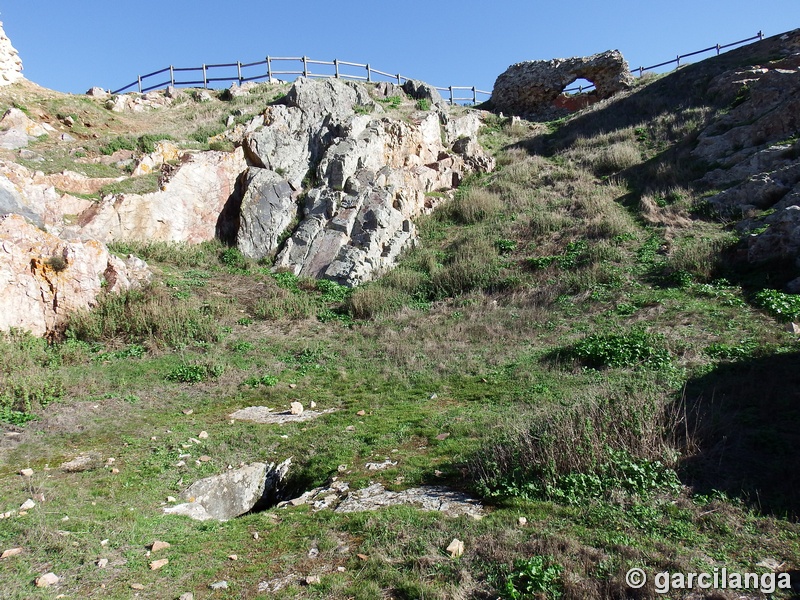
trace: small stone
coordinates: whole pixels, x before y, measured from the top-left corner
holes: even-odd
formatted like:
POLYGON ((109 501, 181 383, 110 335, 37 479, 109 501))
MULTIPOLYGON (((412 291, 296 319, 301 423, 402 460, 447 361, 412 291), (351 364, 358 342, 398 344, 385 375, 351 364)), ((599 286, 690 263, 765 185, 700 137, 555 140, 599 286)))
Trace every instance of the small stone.
POLYGON ((518 525, 523 526, 527 525, 528 522, 526 517, 519 517, 518 521, 518 525))
POLYGON ((27 468, 26 469, 22 469, 19 473, 23 476, 27 477, 31 477, 34 473, 33 469, 27 468))
POLYGON ((292 383, 293 384, 289 384, 289 388, 292 389, 294 389, 298 386, 296 384, 292 383))
POLYGON ((105 558, 104 558, 97 560, 97 566, 102 569, 106 567, 108 564, 109 560, 105 558))
POLYGON ((314 559, 318 557, 319 555, 319 549, 315 547, 312 547, 308 552, 308 554, 307 554, 310 559, 314 559))
POLYGON ((305 578, 305 583, 308 585, 316 585, 320 583, 321 581, 320 576, 310 575, 305 578))
POLYGON ((183 593, 179 598, 179 600, 194 600, 194 597, 192 593, 183 593))
POLYGON ((61 519, 62 521, 63 522, 69 521, 69 516, 65 516, 61 519))
POLYGON ((292 402, 290 411, 292 415, 299 415, 303 413, 304 409, 302 403, 298 402, 292 402))
POLYGON ((367 413, 363 410, 359 410, 356 414, 359 416, 365 416, 366 414, 367 413))
POLYGON ((144 590, 145 588, 145 586, 141 584, 137 583, 134 583, 130 585, 131 589, 136 590, 144 590))
POLYGON ((43 575, 36 579, 36 587, 43 588, 49 587, 55 585, 59 582, 59 577, 54 574, 55 573, 50 572, 43 575))
POLYGON ((157 552, 166 549, 170 548, 171 546, 169 543, 161 541, 154 541, 151 545, 151 551, 153 552, 157 552))
POLYGON ((111 470, 111 474, 115 475, 120 473, 120 470, 116 468, 112 468, 111 470))
POLYGON ((429 397, 430 400, 434 400, 438 398, 438 395, 436 393, 432 393, 429 397))
POLYGON ((353 432, 356 430, 355 426, 351 425, 345 428, 345 430, 349 432, 353 432))
POLYGON ((337 471, 341 473, 346 472, 348 467, 346 464, 342 464, 337 467, 337 471))
POLYGON ((254 540, 258 540, 259 538, 259 534, 258 532, 254 532, 253 534, 253 538, 254 540))
POLYGON ((172 496, 168 496, 166 500, 169 503, 173 503, 177 502, 177 500, 176 498, 172 496))
POLYGON ((109 544, 109 539, 105 539, 100 542, 101 547, 102 546, 104 547, 109 544))
POLYGON ((300 506, 306 504, 306 499, 302 497, 298 497, 290 500, 289 499, 289 504, 296 507, 296 506, 300 506))
POLYGON ((310 408, 312 409, 316 408, 317 404, 315 401, 311 401, 310 404, 310 408))
POLYGON ((369 557, 366 555, 359 553, 358 552, 357 556, 360 560, 365 561, 369 560, 369 557))
POLYGON ((23 552, 23 548, 17 547, 19 548, 13 548, 6 550, 0 555, 0 559, 5 559, 13 557, 18 555, 23 552))
POLYGON ((446 439, 450 436, 450 433, 443 433, 436 436, 436 438, 437 440, 442 441, 446 439))
POLYGON ((186 465, 186 463, 184 460, 180 460, 174 465, 177 467, 182 467, 186 465))
POLYGON ((198 434, 198 438, 201 439, 206 439, 210 436, 209 435, 207 431, 202 431, 198 434))
POLYGON ((185 409, 181 412, 183 412, 183 414, 188 416, 189 415, 193 414, 193 409, 185 409))
POLYGON ((234 554, 232 554, 228 556, 228 559, 234 561, 238 561, 238 555, 234 554))
POLYGON ((202 462, 209 462, 213 459, 209 456, 207 455, 203 455, 199 457, 199 461, 202 462))
POLYGON ((166 559, 161 559, 153 561, 149 564, 150 571, 151 570, 157 570, 162 568, 168 564, 169 563, 169 559, 164 558, 166 559))
POLYGON ((454 538, 450 545, 446 549, 447 552, 449 552, 452 558, 456 558, 462 556, 464 552, 464 543, 458 539, 454 538))
POLYGON ((219 581, 209 585, 209 588, 215 590, 228 589, 228 585, 227 581, 219 581))
POLYGON ((337 567, 337 571, 340 572, 346 572, 346 568, 342 566, 338 566, 340 567, 337 567))
POLYGON ((20 507, 19 510, 22 511, 27 511, 34 508, 36 506, 35 502, 31 499, 27 499, 20 507))
POLYGON ((111 465, 115 463, 115 458, 111 457, 109 457, 106 461, 106 465, 110 466, 111 465))

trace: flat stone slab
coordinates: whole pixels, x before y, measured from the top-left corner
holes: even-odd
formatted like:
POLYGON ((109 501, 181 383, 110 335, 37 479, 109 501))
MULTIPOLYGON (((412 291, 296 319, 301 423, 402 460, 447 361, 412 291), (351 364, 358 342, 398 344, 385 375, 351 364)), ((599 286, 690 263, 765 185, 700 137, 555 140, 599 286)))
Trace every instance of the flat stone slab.
POLYGON ((315 510, 331 509, 339 513, 349 513, 376 510, 391 506, 405 505, 415 507, 421 510, 441 512, 454 517, 465 515, 478 519, 484 516, 485 510, 478 500, 464 493, 441 486, 424 486, 395 492, 387 490, 380 484, 374 484, 359 490, 350 490, 347 482, 335 481, 327 488, 316 488, 305 493, 299 497, 278 506, 297 506, 308 504, 315 510))
POLYGON ((279 424, 297 422, 303 422, 315 419, 325 414, 334 413, 337 409, 333 408, 320 411, 310 410, 305 410, 300 414, 292 414, 291 411, 273 412, 270 408, 262 406, 254 406, 238 410, 229 415, 231 419, 266 424, 279 424))

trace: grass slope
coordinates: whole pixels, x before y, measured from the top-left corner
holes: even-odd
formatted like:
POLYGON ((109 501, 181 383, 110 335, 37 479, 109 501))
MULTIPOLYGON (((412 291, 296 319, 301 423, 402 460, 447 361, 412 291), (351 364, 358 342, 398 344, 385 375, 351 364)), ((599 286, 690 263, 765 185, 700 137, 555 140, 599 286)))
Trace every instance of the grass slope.
POLYGON ((160 271, 151 290, 103 299, 95 311, 74 315, 63 341, 51 345, 16 332, 0 341, 1 402, 4 427, 24 434, 4 437, 0 459, 0 512, 14 510, 31 497, 38 506, 0 522, 0 550, 20 546, 22 555, 2 560, 4 598, 53 597, 32 585, 35 577, 51 570, 62 578, 56 592, 72 597, 130 598, 133 584, 143 585, 142 598, 175 598, 184 592, 223 598, 659 598, 652 581, 639 591, 626 588, 623 573, 635 566, 653 572, 769 571, 756 563, 769 559, 796 569, 800 560, 800 486, 797 481, 797 343, 755 285, 743 286, 727 253, 738 241, 727 228, 696 211, 704 192, 691 187, 699 167, 685 160, 695 134, 724 108, 702 102, 702 76, 693 102, 675 105, 666 77, 563 123, 513 124, 497 117, 484 131, 484 144, 495 151, 500 169, 466 183, 453 201, 419 222, 422 243, 381 279, 353 291, 269 270, 216 243, 190 247, 148 243, 115 247, 119 253, 136 252, 160 271), (491 511, 482 520, 453 519, 400 506, 361 515, 311 511, 308 506, 271 509, 219 524, 162 516, 163 505, 193 481, 248 461, 282 461, 294 456, 293 488, 299 492, 337 477, 357 488, 379 481, 392 490, 435 482, 481 495, 491 511), (280 427, 230 422, 228 414, 250 404, 284 408, 294 400, 338 410, 319 419, 280 427), (97 454, 98 467, 84 473, 63 473, 59 464, 87 451, 97 454), (445 550, 454 537, 465 542, 465 555, 453 560, 445 550), (384 471, 366 471, 364 464, 389 458, 398 464, 384 471), (284 579, 289 583, 272 597, 261 583, 284 579), (148 544, 167 540, 171 548, 148 557, 148 544), (208 584, 224 579, 229 590, 210 592, 208 584), (170 564, 152 572, 148 562, 164 557, 170 564), (309 574, 321 577, 318 583, 297 583, 309 574))

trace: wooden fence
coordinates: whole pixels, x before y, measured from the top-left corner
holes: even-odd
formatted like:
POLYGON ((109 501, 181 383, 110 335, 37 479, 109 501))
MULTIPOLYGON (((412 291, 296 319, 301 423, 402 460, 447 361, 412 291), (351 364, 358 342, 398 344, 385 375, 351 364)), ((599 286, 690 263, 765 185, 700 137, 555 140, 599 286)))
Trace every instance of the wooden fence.
MULTIPOLYGON (((704 49, 677 56, 676 58, 647 67, 639 67, 630 71, 631 74, 637 74, 640 78, 645 72, 672 64, 677 68, 681 65, 681 61, 687 58, 709 52, 716 51, 717 56, 723 50, 757 40, 761 41, 763 38, 763 32, 759 31, 755 36, 742 40, 723 45, 717 44, 704 49)), ((569 93, 582 93, 593 89, 594 85, 581 86, 565 89, 564 92, 569 93)))
MULTIPOLYGON (((400 85, 411 78, 374 69, 371 65, 337 60, 329 61, 312 60, 307 57, 275 57, 267 56, 265 60, 251 63, 204 64, 200 67, 180 68, 172 66, 140 76, 135 81, 110 93, 118 94, 134 88, 143 93, 168 86, 202 86, 207 89, 210 84, 221 82, 242 84, 246 82, 264 80, 273 82, 281 76, 302 76, 308 78, 333 78, 373 82, 380 79, 395 82, 400 85), (146 82, 163 75, 157 83, 146 82), (227 70, 225 75, 216 75, 222 70, 227 70), (193 80, 189 73, 199 73, 193 80), (292 64, 297 68, 291 69, 292 64)), ((477 104, 491 97, 491 92, 463 86, 435 87, 450 104, 463 103, 477 104)), ((724 45, 719 44, 678 56, 674 59, 650 66, 634 69, 630 72, 641 77, 645 72, 672 64, 679 68, 683 59, 716 50, 718 56, 722 50, 764 38, 760 30, 756 36, 724 45)), ((593 89, 594 85, 566 88, 565 93, 582 93, 593 89)))
MULTIPOLYGON (((143 93, 168 86, 202 86, 207 89, 210 84, 218 82, 236 82, 240 85, 245 82, 265 80, 271 82, 282 79, 282 76, 302 76, 308 78, 333 78, 373 82, 383 80, 391 81, 401 85, 411 78, 398 74, 391 74, 374 68, 370 65, 339 60, 327 61, 314 60, 307 57, 275 57, 267 56, 265 60, 249 63, 205 64, 200 67, 184 68, 169 67, 144 75, 139 75, 135 81, 110 93, 118 94, 134 88, 143 93), (228 70, 226 75, 216 76, 221 70, 228 70), (184 73, 199 73, 194 79, 184 73), (146 82, 162 76, 157 83, 146 82)), ((475 87, 456 86, 436 87, 450 104, 465 102, 477 104, 491 97, 491 92, 480 90, 475 87), (468 97, 463 95, 463 91, 469 91, 468 97)))

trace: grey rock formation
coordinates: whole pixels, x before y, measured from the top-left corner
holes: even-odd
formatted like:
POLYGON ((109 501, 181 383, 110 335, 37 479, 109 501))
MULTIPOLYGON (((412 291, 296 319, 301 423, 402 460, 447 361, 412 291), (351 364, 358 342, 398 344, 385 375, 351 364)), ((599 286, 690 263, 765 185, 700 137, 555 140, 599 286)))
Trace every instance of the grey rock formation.
POLYGON ((550 109, 553 103, 565 88, 580 78, 586 79, 595 84, 596 89, 593 94, 599 99, 604 99, 629 88, 634 81, 627 63, 620 52, 616 50, 611 50, 587 57, 577 57, 544 61, 530 61, 517 63, 511 66, 496 79, 492 94, 492 101, 496 109, 505 113, 523 116, 535 116, 550 109))
POLYGON ((433 107, 444 107, 445 103, 439 91, 434 87, 421 81, 415 80, 407 80, 403 85, 403 90, 411 97, 418 100, 428 100, 433 107))
POLYGON ((281 236, 296 218, 298 210, 296 202, 297 193, 290 183, 275 172, 267 169, 250 168, 245 174, 244 193, 240 210, 240 224, 237 241, 240 251, 247 256, 258 259, 268 256, 270 252, 278 246, 281 236))
POLYGON ((273 500, 280 490, 291 463, 291 458, 277 465, 258 462, 211 477, 200 480, 191 485, 182 495, 186 503, 163 509, 166 514, 175 514, 187 516, 196 520, 216 519, 222 521, 229 520, 248 512, 264 500, 273 500))
MULTIPOLYGON (((432 209, 441 192, 456 188, 466 173, 494 169, 494 161, 483 152, 476 139, 481 120, 473 112, 457 118, 445 112, 413 115, 410 121, 375 115, 382 112, 363 85, 335 80, 313 81, 301 79, 289 90, 284 105, 270 106, 264 113, 264 128, 244 136, 243 147, 252 166, 245 179, 237 246, 248 257, 261 258, 277 252, 275 266, 305 276, 331 279, 350 287, 368 281, 393 266, 401 252, 416 242, 413 218, 432 209), (303 195, 299 220, 293 232, 286 229, 297 217, 296 197, 303 195), (280 239, 292 233, 279 249, 280 239)), ((414 93, 433 98, 429 86, 413 82, 414 93)))
POLYGON ((719 166, 706 174, 698 183, 705 186, 727 188, 706 200, 714 211, 725 218, 739 220, 737 228, 745 237, 747 261, 755 263, 771 260, 794 260, 800 269, 800 142, 797 138, 800 130, 797 116, 800 112, 800 55, 795 53, 779 61, 727 72, 715 78, 710 85, 710 93, 733 106, 728 112, 705 128, 700 134, 693 154, 696 159, 719 166))

